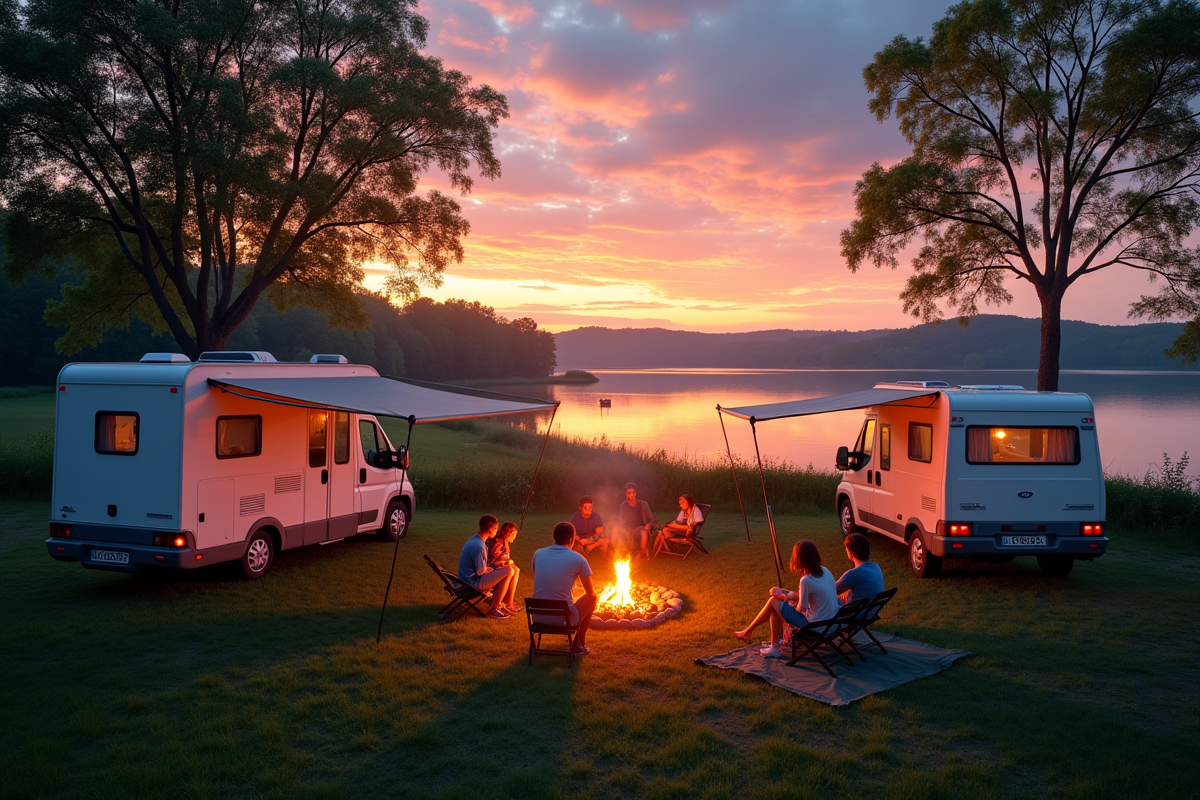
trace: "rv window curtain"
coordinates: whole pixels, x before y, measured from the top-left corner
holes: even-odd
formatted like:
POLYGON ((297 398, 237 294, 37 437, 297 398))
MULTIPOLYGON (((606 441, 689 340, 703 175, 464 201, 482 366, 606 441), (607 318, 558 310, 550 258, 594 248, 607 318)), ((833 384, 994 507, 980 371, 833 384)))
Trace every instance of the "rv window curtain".
POLYGON ((967 460, 971 463, 988 463, 992 461, 990 428, 972 427, 967 430, 968 448, 967 460))

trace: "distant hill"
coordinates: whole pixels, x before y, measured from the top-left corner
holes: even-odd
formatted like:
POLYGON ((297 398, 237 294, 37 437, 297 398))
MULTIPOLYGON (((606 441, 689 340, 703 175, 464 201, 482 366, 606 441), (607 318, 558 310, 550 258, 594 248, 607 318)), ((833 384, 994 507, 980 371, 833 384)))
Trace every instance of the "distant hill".
MULTIPOLYGON (((828 368, 1037 369, 1040 332, 1040 320, 1004 315, 980 315, 963 328, 953 320, 903 329, 881 329, 865 331, 796 331, 783 330, 715 334, 659 329, 615 329, 587 327, 556 334, 558 362, 562 368, 828 368)), ((1061 363, 1062 369, 1122 369, 1133 370, 1178 369, 1179 361, 1165 359, 1163 352, 1182 331, 1183 323, 1158 323, 1123 326, 1109 326, 1073 321, 1063 321, 1061 363)))

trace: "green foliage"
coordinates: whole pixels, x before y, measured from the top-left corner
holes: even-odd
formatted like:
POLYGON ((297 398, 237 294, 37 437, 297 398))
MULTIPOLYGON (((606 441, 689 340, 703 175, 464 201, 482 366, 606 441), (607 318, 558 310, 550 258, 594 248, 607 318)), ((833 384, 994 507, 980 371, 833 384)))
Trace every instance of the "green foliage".
POLYGON ((911 261, 914 269, 901 296, 906 311, 926 321, 941 317, 945 305, 962 317, 977 314, 980 303, 1010 303, 1005 277, 1016 277, 1033 285, 1041 302, 1044 327, 1040 350, 1039 389, 1057 389, 1061 304, 1064 293, 1078 278, 1114 266, 1133 268, 1165 283, 1161 295, 1134 303, 1133 312, 1158 317, 1200 314, 1200 251, 1189 244, 1189 234, 1200 222, 1200 125, 1191 107, 1200 92, 1200 8, 1193 2, 1078 0, 963 0, 934 25, 930 41, 897 36, 863 71, 871 110, 880 121, 895 114, 913 153, 890 168, 874 163, 855 187, 856 218, 841 236, 842 252, 852 272, 867 264, 892 267, 918 237, 924 242, 911 261))
POLYGON ((79 277, 48 310, 50 321, 68 327, 60 345, 71 352, 97 344, 107 330, 137 319, 168 333, 188 355, 222 347, 264 295, 281 311, 305 304, 344 326, 361 327, 369 322, 355 298, 366 260, 389 264, 391 292, 411 300, 421 285, 437 285, 447 265, 461 260, 469 225, 456 201, 437 191, 417 193, 420 176, 438 169, 458 191, 470 191, 472 164, 487 179, 500 175, 491 133, 508 112, 505 97, 421 52, 429 26, 409 0, 337 0, 322 3, 227 0, 128 3, 120 0, 42 0, 32 3, 3 2, 0 18, 0 192, 10 211, 3 222, 11 278, 52 273, 64 265, 79 277))
POLYGON ((23 437, 0 437, 0 499, 13 500, 49 500, 53 476, 53 429, 40 431, 23 437))
POLYGON ((1169 537, 1193 537, 1200 526, 1200 483, 1186 474, 1190 459, 1186 452, 1175 462, 1164 452, 1162 465, 1150 470, 1141 476, 1109 476, 1106 481, 1107 514, 1110 525, 1127 532, 1142 533, 1150 532, 1169 537))

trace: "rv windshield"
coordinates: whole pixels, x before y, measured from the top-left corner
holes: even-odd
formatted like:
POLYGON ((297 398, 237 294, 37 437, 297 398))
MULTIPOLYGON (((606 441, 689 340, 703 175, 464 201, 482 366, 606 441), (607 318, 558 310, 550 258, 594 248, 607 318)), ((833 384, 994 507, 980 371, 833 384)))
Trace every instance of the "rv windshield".
POLYGON ((967 428, 967 462, 973 464, 1031 464, 1074 465, 1080 463, 1080 454, 1078 430, 1073 427, 994 427, 972 426, 967 428))

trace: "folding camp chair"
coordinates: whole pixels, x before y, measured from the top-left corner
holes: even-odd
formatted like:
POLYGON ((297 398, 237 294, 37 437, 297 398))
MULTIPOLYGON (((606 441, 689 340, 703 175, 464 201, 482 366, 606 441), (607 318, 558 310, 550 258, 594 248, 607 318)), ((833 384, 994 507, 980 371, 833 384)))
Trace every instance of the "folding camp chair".
POLYGON ((529 626, 530 641, 529 650, 529 664, 532 666, 534 655, 567 656, 568 666, 572 665, 578 625, 571 622, 570 610, 567 601, 530 598, 525 598, 525 605, 529 626), (564 635, 567 639, 567 646, 566 650, 543 648, 541 643, 542 635, 564 635))
POLYGON ((461 579, 455 574, 448 571, 426 554, 423 558, 437 574, 442 581, 444 590, 452 597, 451 601, 438 612, 445 621, 468 607, 481 617, 486 617, 486 612, 478 607, 480 603, 491 600, 491 592, 480 590, 461 579))
POLYGON ((811 654, 832 677, 837 677, 827 661, 820 653, 820 648, 825 647, 832 651, 837 657, 833 659, 834 664, 843 660, 853 668, 854 662, 843 649, 842 632, 865 608, 869 601, 865 598, 841 607, 831 619, 811 622, 801 628, 793 630, 791 638, 792 656, 786 666, 796 666, 801 659, 811 654))
POLYGON ((892 598, 897 592, 898 588, 892 588, 876 595, 870 599, 852 623, 844 628, 841 635, 843 643, 849 645, 862 660, 867 660, 861 651, 874 647, 878 647, 882 653, 887 654, 886 648, 882 644, 872 633, 871 628, 880 617, 880 611, 892 598), (863 644, 860 648, 853 638, 860 632, 865 634, 870 640, 870 644, 863 644))
POLYGON ((710 554, 700 540, 699 533, 704 523, 708 518, 711 504, 696 504, 702 516, 702 521, 694 525, 688 533, 681 535, 665 535, 660 540, 654 554, 655 558, 660 554, 675 556, 685 559, 695 548, 706 554, 710 554))

